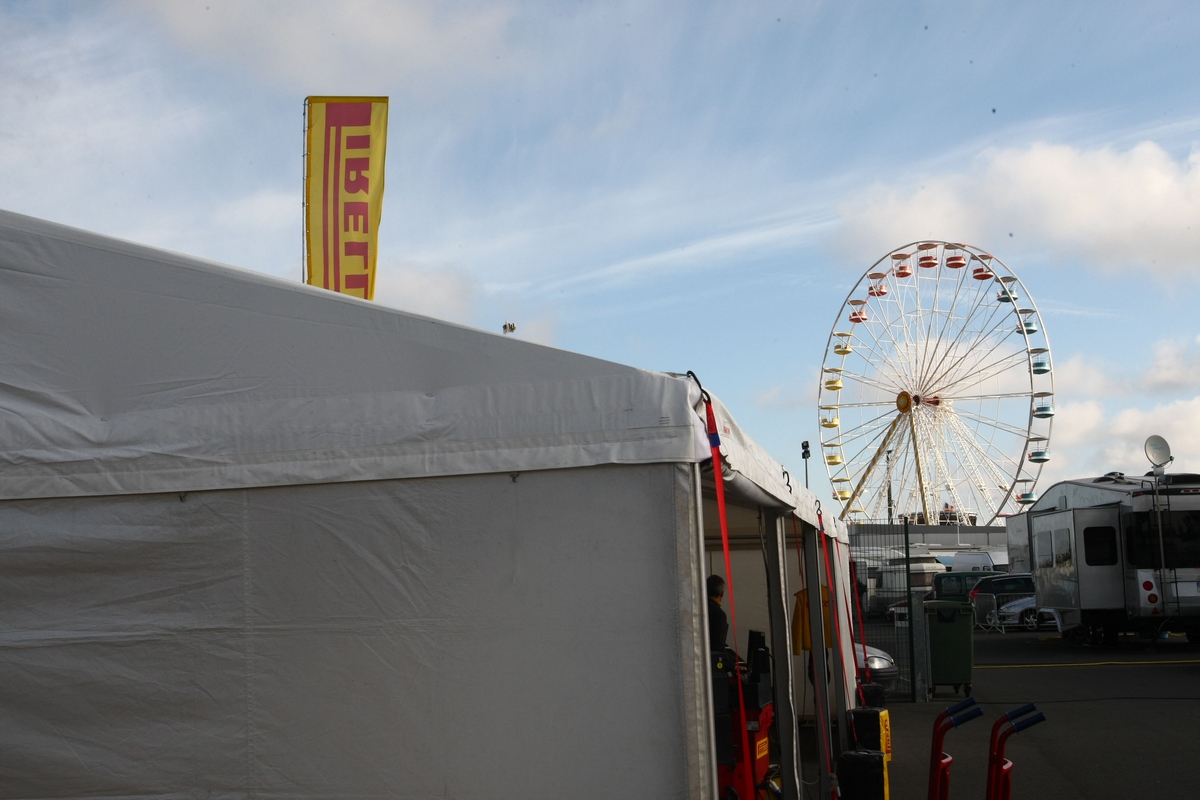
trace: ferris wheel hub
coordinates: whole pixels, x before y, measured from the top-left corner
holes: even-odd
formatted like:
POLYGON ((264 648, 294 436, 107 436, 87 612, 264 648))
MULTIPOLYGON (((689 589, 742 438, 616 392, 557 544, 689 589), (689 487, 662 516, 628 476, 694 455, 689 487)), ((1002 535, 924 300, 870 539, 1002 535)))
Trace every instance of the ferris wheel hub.
POLYGON ((896 403, 897 409, 902 413, 906 413, 910 412, 914 403, 914 398, 908 391, 901 391, 897 396, 896 403))

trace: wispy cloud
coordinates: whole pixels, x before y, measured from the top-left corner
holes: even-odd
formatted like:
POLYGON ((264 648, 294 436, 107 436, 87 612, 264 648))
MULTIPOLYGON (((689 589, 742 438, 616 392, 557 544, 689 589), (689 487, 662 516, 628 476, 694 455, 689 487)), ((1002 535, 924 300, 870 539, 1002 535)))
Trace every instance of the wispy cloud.
POLYGON ((240 70, 262 82, 306 93, 344 94, 350 86, 354 93, 379 90, 384 85, 400 86, 415 94, 429 94, 466 77, 476 81, 492 76, 509 75, 521 66, 517 55, 505 40, 505 30, 513 11, 504 3, 450 3, 386 2, 382 0, 342 0, 335 4, 313 0, 246 2, 239 0, 174 0, 168 3, 140 0, 132 5, 160 23, 178 42, 193 51, 240 70))

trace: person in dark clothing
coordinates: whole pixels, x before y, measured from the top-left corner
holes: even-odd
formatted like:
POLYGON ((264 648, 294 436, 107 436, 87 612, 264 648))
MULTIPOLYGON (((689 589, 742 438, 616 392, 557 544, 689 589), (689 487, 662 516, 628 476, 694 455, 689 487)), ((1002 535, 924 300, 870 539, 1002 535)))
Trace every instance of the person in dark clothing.
POLYGON ((710 575, 706 581, 708 600, 708 617, 710 644, 710 651, 721 651, 727 648, 726 640, 729 626, 727 617, 721 605, 726 585, 725 579, 717 575, 710 575))

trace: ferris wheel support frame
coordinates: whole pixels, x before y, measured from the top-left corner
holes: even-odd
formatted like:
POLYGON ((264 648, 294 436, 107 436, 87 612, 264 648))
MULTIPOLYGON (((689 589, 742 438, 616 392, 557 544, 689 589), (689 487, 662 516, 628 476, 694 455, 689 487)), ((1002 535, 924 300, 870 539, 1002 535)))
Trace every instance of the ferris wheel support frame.
POLYGON ((850 498, 845 504, 839 518, 844 520, 866 484, 867 479, 876 466, 881 455, 885 452, 888 446, 902 417, 898 414, 893 420, 884 438, 864 473, 858 482, 850 498))

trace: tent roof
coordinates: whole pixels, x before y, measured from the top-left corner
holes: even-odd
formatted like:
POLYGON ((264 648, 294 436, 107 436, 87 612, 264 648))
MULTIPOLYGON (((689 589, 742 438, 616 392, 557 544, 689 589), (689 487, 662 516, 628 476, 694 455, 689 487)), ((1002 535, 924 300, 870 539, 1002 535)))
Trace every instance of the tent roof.
MULTIPOLYGON (((608 463, 700 462, 709 456, 695 383, 678 375, 651 372, 415 315, 271 277, 2 211, 0 215, 0 435, 0 499, 178 491, 579 467, 608 463)), ((745 479, 776 505, 801 509, 801 516, 815 522, 812 495, 786 485, 782 467, 740 429, 721 404, 726 480, 745 479)))

